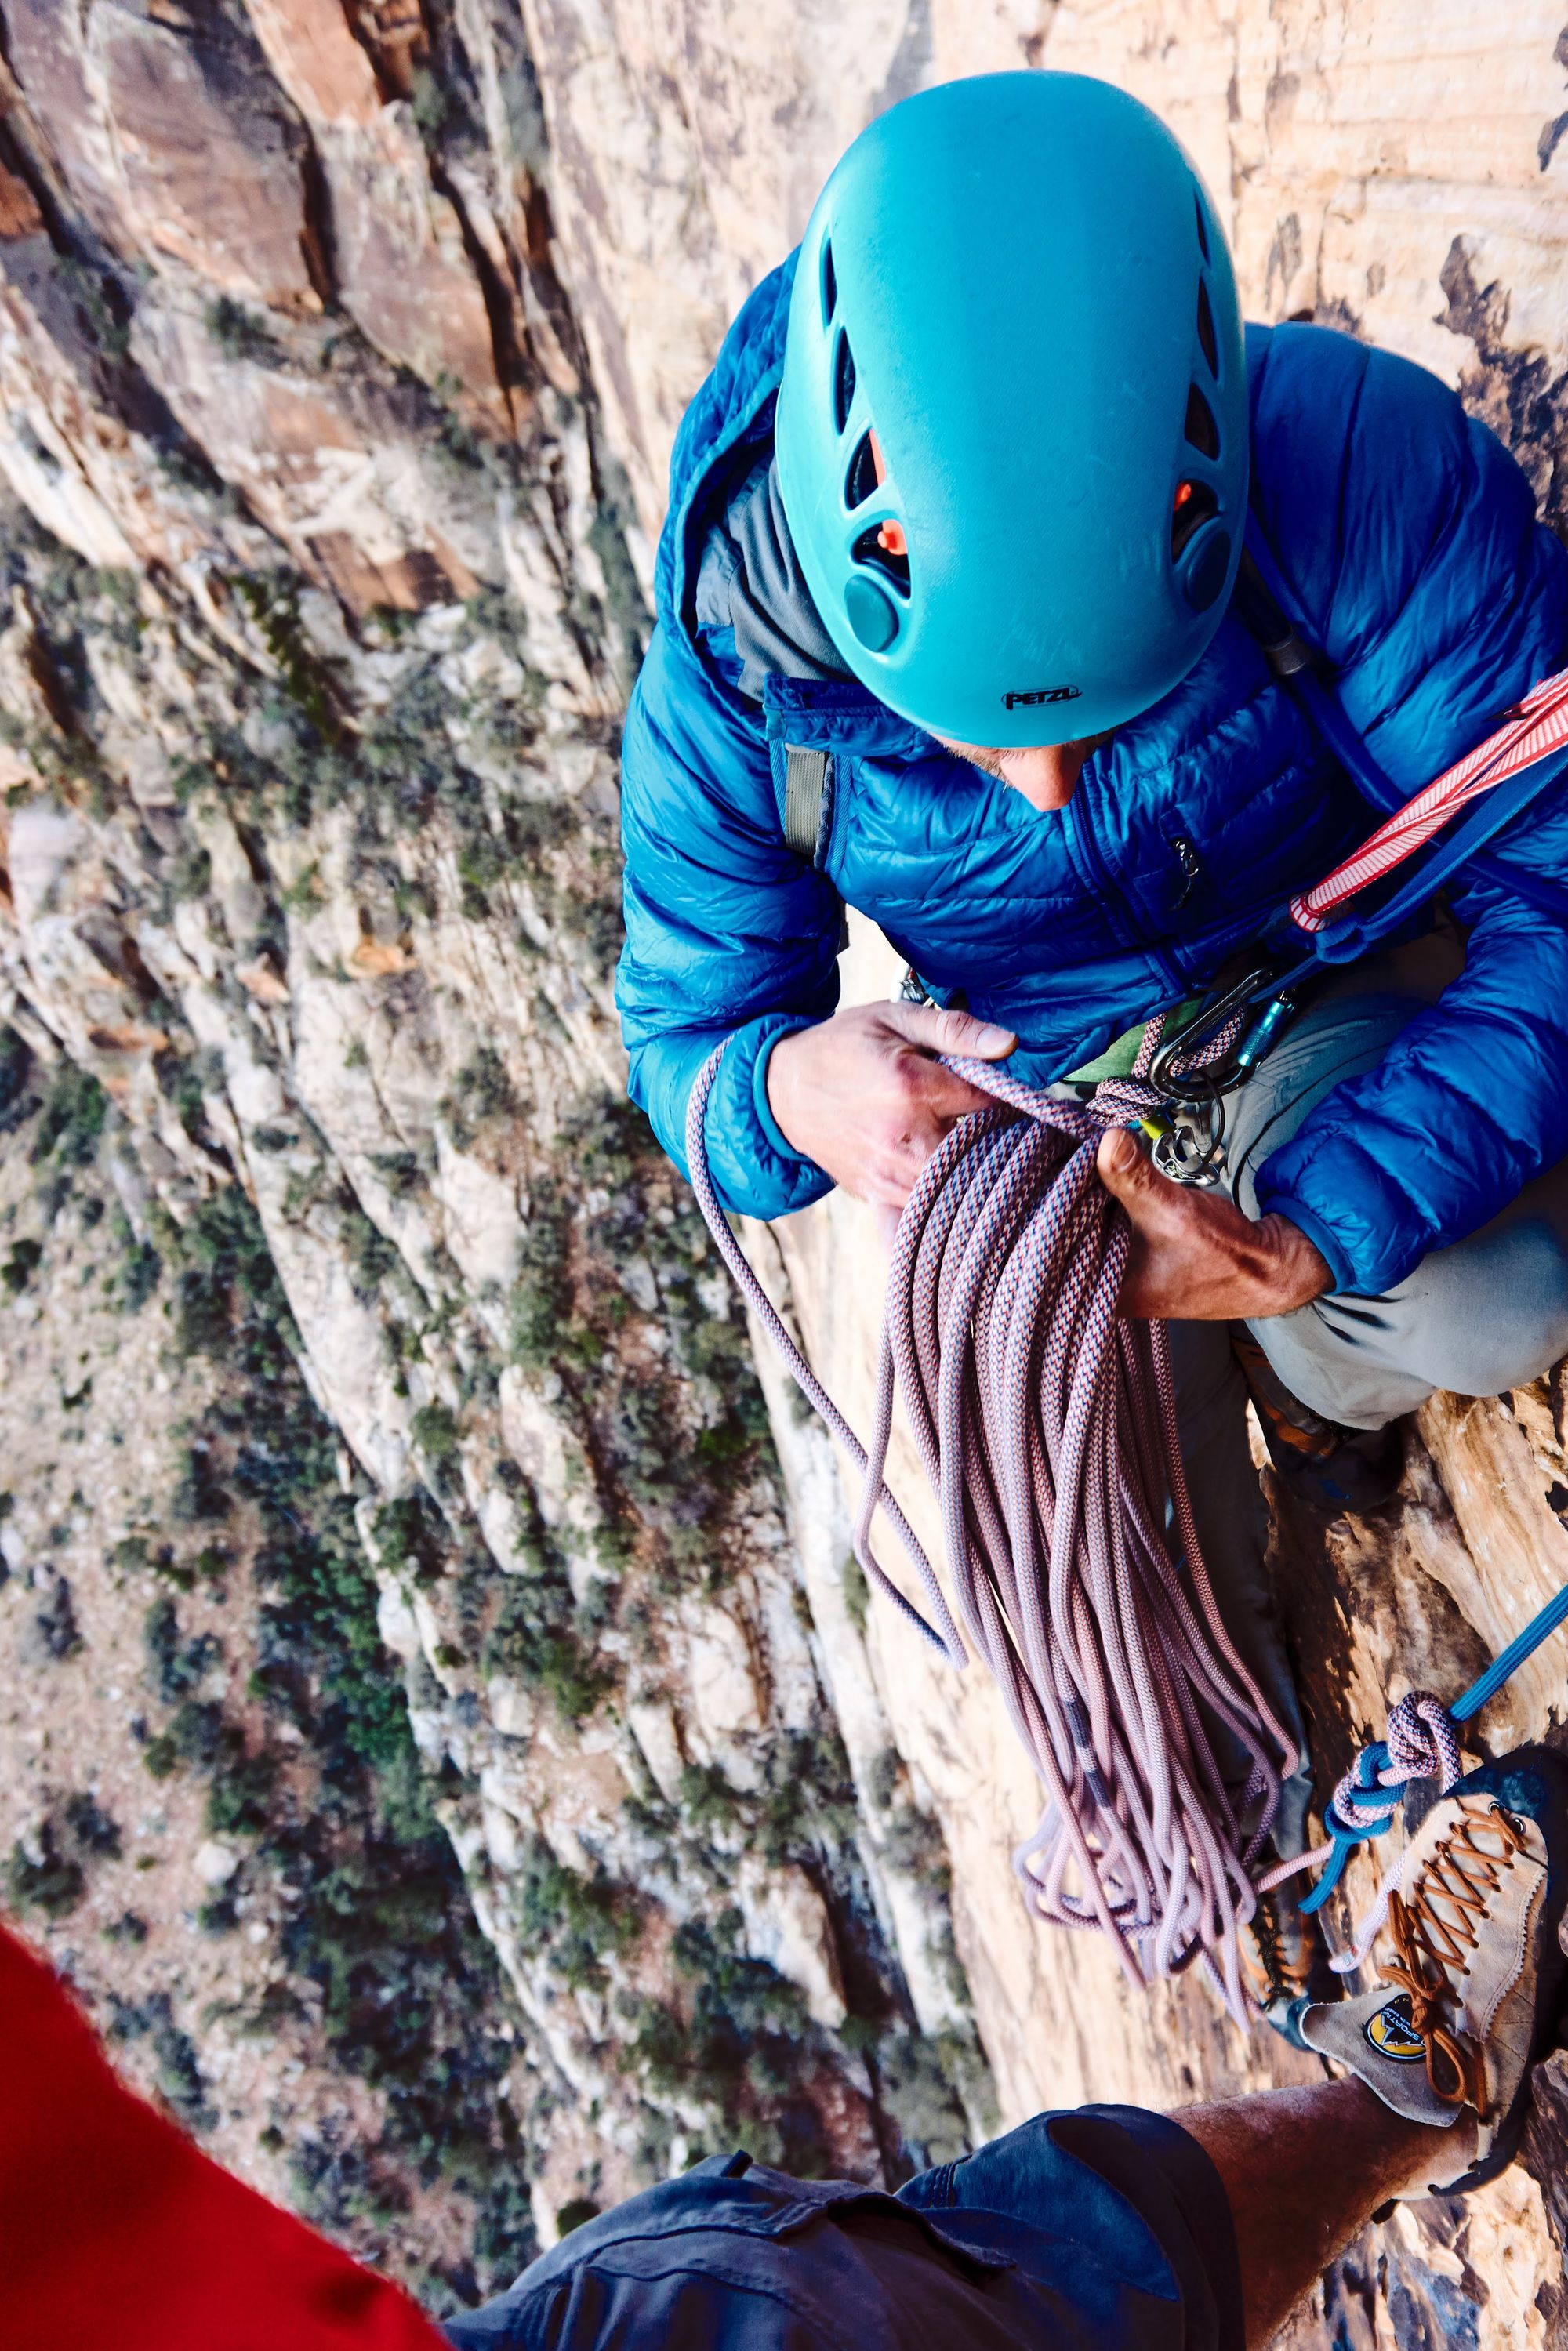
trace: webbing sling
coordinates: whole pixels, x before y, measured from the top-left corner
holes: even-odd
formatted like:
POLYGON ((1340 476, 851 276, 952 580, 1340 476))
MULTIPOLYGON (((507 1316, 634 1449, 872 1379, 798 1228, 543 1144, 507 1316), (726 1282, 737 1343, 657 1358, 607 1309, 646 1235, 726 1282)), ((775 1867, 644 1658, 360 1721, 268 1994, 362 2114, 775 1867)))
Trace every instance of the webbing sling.
POLYGON ((788 847, 814 865, 819 862, 824 816, 826 812, 829 754, 821 749, 788 745, 785 750, 785 791, 783 810, 783 832, 788 847))
MULTIPOLYGON (((1541 680, 1495 733, 1387 819, 1355 852, 1320 883, 1291 901, 1291 914, 1297 926, 1312 935, 1326 933, 1336 912, 1430 841, 1457 810, 1517 779, 1515 790, 1488 801, 1485 837, 1489 839, 1521 812, 1552 778, 1552 772, 1531 773, 1568 743, 1568 670, 1541 680)), ((1425 869, 1411 880, 1431 890, 1431 874, 1425 869)), ((1462 857, 1447 868, 1455 871, 1462 857)))
POLYGON ((1290 608, 1289 590, 1256 517, 1249 517, 1247 544, 1232 604, 1287 692, 1385 822, 1317 885, 1298 894, 1262 928, 1260 957, 1249 976, 1191 1017, 1166 1018, 1165 1045, 1150 1073, 1158 1092, 1172 1052, 1208 1040, 1224 1021, 1239 1040, 1247 1030, 1247 1008, 1262 1008, 1238 1055, 1234 1077, 1248 1075, 1282 1031, 1300 988, 1326 967, 1354 962, 1416 916, 1461 869, 1539 908, 1568 931, 1568 888, 1484 854, 1487 847, 1568 771, 1568 669, 1539 680, 1490 736, 1403 803, 1323 674, 1322 662, 1290 608), (1414 859, 1413 870, 1375 908, 1355 908, 1357 897, 1414 859))
POLYGON ((1405 802, 1322 674, 1318 656, 1291 607, 1289 590, 1260 524, 1249 517, 1244 573, 1238 584, 1237 611, 1258 639, 1281 682, 1370 803, 1388 820, 1314 889, 1298 894, 1272 929, 1272 944, 1299 951, 1305 934, 1312 949, 1276 987, 1305 977, 1316 964, 1352 962, 1419 911, 1463 867, 1556 917, 1568 928, 1568 889, 1483 855, 1484 849, 1568 769, 1568 669, 1541 679, 1496 731, 1421 791, 1405 802), (1466 806, 1470 810, 1373 914, 1333 915, 1430 842, 1451 816, 1466 806))

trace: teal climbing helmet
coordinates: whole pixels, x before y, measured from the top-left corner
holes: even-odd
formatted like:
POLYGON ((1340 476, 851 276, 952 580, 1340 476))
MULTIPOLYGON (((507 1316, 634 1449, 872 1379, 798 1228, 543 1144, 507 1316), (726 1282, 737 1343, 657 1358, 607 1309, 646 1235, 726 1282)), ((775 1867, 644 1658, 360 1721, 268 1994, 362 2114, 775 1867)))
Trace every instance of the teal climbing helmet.
POLYGON ((1219 625, 1239 559, 1248 488, 1248 403, 1237 289, 1224 236, 1203 182, 1177 141, 1143 104, 1113 86, 1072 74, 1017 72, 959 80, 909 98, 875 120, 845 152, 816 204, 799 254, 775 425, 779 492, 807 585, 848 668, 882 700, 928 732, 982 747, 1048 745, 1102 733, 1157 702, 1194 666, 1219 625))

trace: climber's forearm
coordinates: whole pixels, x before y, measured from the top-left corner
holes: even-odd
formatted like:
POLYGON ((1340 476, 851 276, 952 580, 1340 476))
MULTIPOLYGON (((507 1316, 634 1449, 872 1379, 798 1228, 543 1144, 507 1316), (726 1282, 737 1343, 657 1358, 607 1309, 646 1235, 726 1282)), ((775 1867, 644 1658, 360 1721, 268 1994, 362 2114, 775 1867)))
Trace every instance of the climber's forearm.
POLYGON ((1294 1311, 1332 1287, 1332 1270, 1306 1234, 1281 1214, 1251 1220, 1220 1194, 1176 1184, 1159 1173, 1124 1129, 1109 1132, 1100 1145, 1098 1166, 1102 1179, 1125 1209, 1134 1232, 1119 1303, 1124 1314, 1195 1321, 1253 1320, 1294 1311))

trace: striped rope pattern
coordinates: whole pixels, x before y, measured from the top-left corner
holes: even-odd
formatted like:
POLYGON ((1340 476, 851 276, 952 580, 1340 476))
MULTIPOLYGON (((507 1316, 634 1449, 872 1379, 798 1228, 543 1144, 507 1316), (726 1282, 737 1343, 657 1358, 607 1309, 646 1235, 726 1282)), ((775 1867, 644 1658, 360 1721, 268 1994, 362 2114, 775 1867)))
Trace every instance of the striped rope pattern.
MULTIPOLYGON (((1168 1097, 1150 1081, 1148 1074, 1170 1016, 1164 1011, 1153 1017, 1146 1025, 1131 1071, 1124 1077, 1105 1079, 1096 1088, 1092 1101, 1093 1114, 1102 1128, 1120 1123, 1132 1124, 1169 1109, 1168 1097)), ((1181 1057, 1182 1073, 1186 1075, 1223 1061, 1236 1049, 1249 1020, 1251 1007, 1239 1007, 1215 1033, 1197 1048, 1181 1057)))
POLYGON ((1373 833, 1352 856, 1314 886, 1291 901, 1291 913, 1298 926, 1310 933, 1319 933, 1346 903, 1425 845, 1458 810, 1568 742, 1568 669, 1539 681, 1499 730, 1408 801, 1373 833))
POLYGON ((950 1065, 995 1102, 954 1127, 917 1179, 894 1239, 872 1441, 862 1448, 776 1313, 723 1217, 706 1168, 703 1122, 722 1046, 699 1076, 687 1122, 687 1159, 699 1204, 729 1269, 804 1392, 865 1475, 854 1549, 867 1574, 953 1663, 965 1657, 954 1614, 991 1673, 1041 1783, 1043 1812, 1014 1861, 1037 1915, 1064 1927, 1103 1929, 1138 1985, 1200 1960, 1239 2023, 1255 2013, 1241 1977, 1237 1937, 1257 1905, 1252 1876, 1295 1753, 1228 1637, 1202 1557, 1183 1473, 1165 1326, 1115 1311, 1131 1234, 1124 1214, 1097 1181, 1094 1147, 1115 1111, 1056 1101, 1019 1084, 993 1064, 956 1059, 950 1065), (884 1483, 895 1396, 899 1392, 941 1514, 952 1614, 931 1565, 884 1483), (890 1583, 872 1546, 877 1505, 886 1510, 931 1606, 932 1624, 890 1583), (1214 1750, 1219 1736, 1234 1758, 1228 1778, 1214 1750))

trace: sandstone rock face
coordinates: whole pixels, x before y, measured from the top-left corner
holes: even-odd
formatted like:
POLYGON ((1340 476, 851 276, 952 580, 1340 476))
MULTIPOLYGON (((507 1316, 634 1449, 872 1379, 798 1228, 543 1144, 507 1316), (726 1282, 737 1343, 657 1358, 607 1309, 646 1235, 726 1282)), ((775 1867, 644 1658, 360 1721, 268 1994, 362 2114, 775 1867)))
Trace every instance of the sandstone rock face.
POLYGON ((467 258, 458 208, 434 185, 410 103, 399 98, 383 101, 371 57, 354 37, 340 0, 259 0, 250 17, 278 78, 308 125, 324 175, 340 299, 357 325, 381 350, 430 381, 444 373, 506 419, 483 287, 467 258))
POLYGON ((927 81, 1036 61, 1051 12, 1049 0, 986 0, 972 8, 924 0, 871 0, 849 12, 816 1, 763 16, 710 0, 612 0, 609 7, 583 7, 575 0, 523 0, 554 161, 554 187, 563 253, 601 400, 631 479, 647 540, 657 536, 670 444, 682 413, 744 296, 794 245, 831 165, 867 119, 927 81))
MULTIPOLYGON (((624 1069, 613 1024, 615 727, 644 629, 617 484, 558 280, 521 29, 505 8, 437 12, 389 48, 388 13, 262 5, 222 17, 227 79, 180 11, 73 10, 59 41, 17 13, 0 461, 22 506, 5 507, 0 1020, 48 1069, 79 1071, 101 1110, 86 1154, 125 1205, 127 1246, 174 1260, 177 1235, 246 1231, 280 1284, 299 1373, 338 1442, 327 1492, 278 1499, 243 1583, 336 1510, 350 1513, 365 1581, 351 1684, 405 1688, 412 1742, 507 1982, 519 2070, 509 2095, 531 2204, 469 2283, 514 2268, 586 2197, 601 2201, 737 2135, 799 2165, 894 2179, 981 2129, 991 2100, 953 1938, 940 1842, 875 1698, 859 1626, 855 1762, 846 1753, 741 1319, 684 1191, 621 1103, 624 1069), (249 170, 306 174, 311 279, 286 279, 281 182, 243 266, 221 206, 199 200, 233 123, 264 119, 249 170), (146 32, 139 103, 190 84, 227 112, 127 162, 126 97, 94 60, 146 32)), ((302 1794, 279 1766, 279 1820, 212 1818, 185 1872, 211 1907, 267 1873, 302 1794)), ((237 1403, 203 1437, 207 1504, 250 1492, 256 1442, 237 1403)), ((290 1715, 280 1679, 241 1731, 267 1755, 339 1735, 313 1706, 290 1715)), ((23 1151, 17 1280, 55 1262, 50 1188, 29 1190, 23 1151)), ((287 1912, 258 1912, 256 1968, 290 2001, 287 1912)), ((19 1821, 24 1889, 53 1883, 33 1816, 19 1821)), ((134 1309, 155 1318, 209 1278, 186 1267, 134 1309)), ((204 1332, 239 1345, 230 1274, 204 1332)), ((387 2131, 370 2105, 358 2160, 394 2162, 387 2131)), ((454 2181, 440 2233, 449 2250, 470 2208, 454 2181)), ((35 1809, 47 1824, 68 1800, 45 1774, 35 1809)), ((73 1953, 68 1908, 45 1931, 73 1953)))
MULTIPOLYGON (((511 2098, 535 2232, 735 2137, 786 2160, 889 2179, 1042 2103, 1122 2096, 1158 2105, 1302 2074, 1280 2043, 1241 2041, 1194 1986, 1134 2001, 1098 1946, 1030 1927, 1009 1868, 1034 1793, 990 1692, 941 1673, 846 1572, 848 1521, 831 1451, 747 1335, 683 1189, 623 1113, 613 1015, 615 727, 647 625, 645 590, 671 437, 733 310, 796 238, 837 152, 881 106, 946 74, 1042 64, 1110 75, 1163 109, 1190 145, 1230 226, 1253 316, 1312 312, 1433 366, 1511 442, 1553 519, 1563 516, 1564 80, 1557 18, 1529 0, 1500 16, 1468 1, 860 0, 847 10, 554 0, 233 0, 222 7, 0 0, 0 441, 6 602, 0 627, 0 1025, 103 1089, 99 1172, 137 1249, 232 1204, 280 1279, 302 1376, 338 1435, 330 1479, 362 1548, 360 1680, 403 1682, 411 1735, 510 1998, 511 2098)), ((1428 1406, 1398 1510, 1317 1531, 1281 1520, 1279 1570, 1325 1779, 1411 1681, 1454 1689, 1568 1571, 1563 1401, 1556 1383, 1509 1399, 1428 1406)), ((1333 2273, 1300 2340, 1542 2344, 1560 2335, 1565 2080, 1547 2076, 1527 2168, 1468 2206, 1405 2211, 1333 2273)), ((844 1402, 863 1416, 878 1306, 877 1258, 854 1204, 834 1201, 747 1245, 844 1402)), ((187 1879, 214 1903, 259 1880, 267 1830, 202 1829, 190 1791, 187 1879)), ((1548 1650, 1483 1726, 1495 1742, 1558 1728, 1564 1667, 1548 1650)), ((16 1838, 33 1886, 61 1795, 45 1774, 16 1838)), ((63 1628, 57 1585, 6 1521, 27 1608, 63 1628)), ((18 1235, 51 1258, 51 1181, 16 1190, 18 1235)), ((28 1720, 48 1642, 29 1631, 4 1663, 28 1720)), ((886 948, 857 935, 845 988, 884 990, 886 948)), ((239 1479, 246 1446, 232 1426, 213 1432, 211 1477, 239 1479)), ((285 1747, 291 1716, 268 1697, 248 1732, 285 1747)), ((43 1276, 24 1253, 15 1311, 25 1337, 43 1276)), ((258 1970, 287 1924, 259 1905, 258 1970)))

